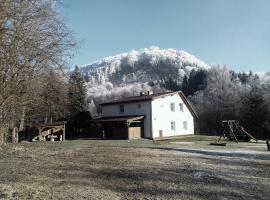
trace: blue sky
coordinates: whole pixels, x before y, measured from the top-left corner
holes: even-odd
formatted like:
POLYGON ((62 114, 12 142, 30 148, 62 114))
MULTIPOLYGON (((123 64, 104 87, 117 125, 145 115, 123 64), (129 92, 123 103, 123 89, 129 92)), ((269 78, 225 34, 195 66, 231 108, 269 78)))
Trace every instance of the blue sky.
POLYGON ((83 65, 105 57, 129 51, 135 49, 139 49, 152 46, 158 46, 161 48, 172 48, 184 50, 192 54, 209 64, 225 64, 238 71, 245 71, 249 70, 258 71, 270 71, 270 0, 63 0, 62 12, 70 29, 74 32, 76 40, 81 41, 80 47, 77 51, 72 61, 72 64, 83 65))

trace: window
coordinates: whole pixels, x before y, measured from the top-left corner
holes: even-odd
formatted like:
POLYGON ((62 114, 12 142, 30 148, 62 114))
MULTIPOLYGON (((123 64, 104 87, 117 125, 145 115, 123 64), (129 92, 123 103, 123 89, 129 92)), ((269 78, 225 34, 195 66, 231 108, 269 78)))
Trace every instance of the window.
POLYGON ((141 108, 141 104, 137 104, 137 108, 140 109, 141 108))
POLYGON ((187 130, 187 121, 183 121, 183 129, 186 130, 187 130))
POLYGON ((175 126, 176 128, 175 123, 175 121, 174 121, 172 122, 171 123, 171 131, 175 131, 176 130, 175 126))
POLYGON ((119 105, 119 111, 120 113, 124 113, 124 105, 122 104, 123 105, 119 105))
POLYGON ((170 106, 171 111, 174 112, 175 112, 175 103, 171 103, 170 106))
POLYGON ((183 111, 183 103, 179 103, 179 108, 182 113, 183 111))

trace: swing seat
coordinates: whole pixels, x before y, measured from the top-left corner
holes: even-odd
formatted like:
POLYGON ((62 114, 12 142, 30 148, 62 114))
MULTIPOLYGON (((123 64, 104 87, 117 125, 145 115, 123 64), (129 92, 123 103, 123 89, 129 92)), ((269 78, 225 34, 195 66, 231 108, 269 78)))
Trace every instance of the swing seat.
POLYGON ((224 143, 214 142, 212 143, 208 144, 210 145, 221 146, 226 146, 228 144, 223 142, 224 143))

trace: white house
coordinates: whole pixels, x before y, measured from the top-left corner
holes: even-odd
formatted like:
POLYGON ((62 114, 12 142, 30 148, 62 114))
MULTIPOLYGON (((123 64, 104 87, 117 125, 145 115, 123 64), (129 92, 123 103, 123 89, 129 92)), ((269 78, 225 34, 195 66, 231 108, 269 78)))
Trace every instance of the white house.
POLYGON ((187 99, 181 91, 177 92, 169 92, 153 94, 149 93, 145 94, 140 94, 140 96, 135 96, 103 103, 100 104, 102 111, 102 117, 97 121, 102 122, 105 133, 107 137, 130 138, 139 138, 141 137, 154 139, 158 138, 171 137, 194 134, 194 118, 198 118, 196 113, 187 99))

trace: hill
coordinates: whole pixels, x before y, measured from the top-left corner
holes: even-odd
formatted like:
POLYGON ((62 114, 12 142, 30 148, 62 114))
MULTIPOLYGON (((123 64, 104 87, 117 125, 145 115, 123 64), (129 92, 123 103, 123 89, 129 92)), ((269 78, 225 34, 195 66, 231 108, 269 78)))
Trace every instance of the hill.
POLYGON ((135 95, 142 91, 152 90, 155 91, 161 91, 165 90, 161 83, 169 79, 173 80, 181 85, 184 75, 188 76, 192 70, 209 69, 210 67, 205 63, 194 56, 182 50, 168 49, 161 49, 158 47, 151 47, 138 50, 135 50, 117 55, 108 57, 90 64, 81 67, 82 73, 86 79, 88 92, 89 97, 96 99, 97 98, 101 99, 108 98, 112 99, 121 96, 135 95))

